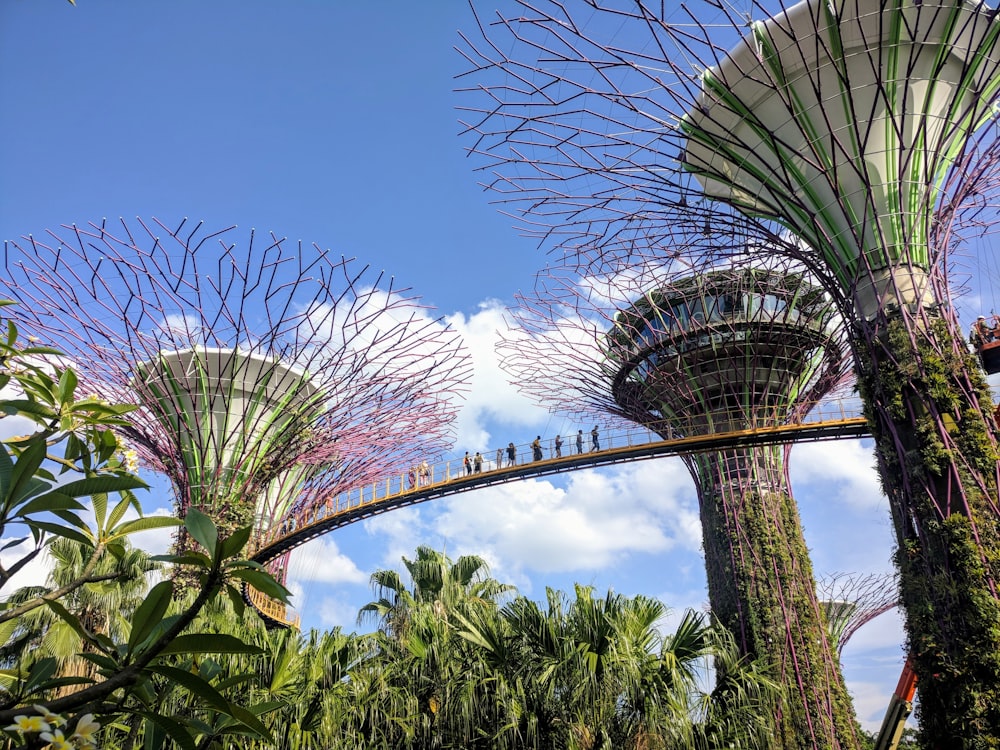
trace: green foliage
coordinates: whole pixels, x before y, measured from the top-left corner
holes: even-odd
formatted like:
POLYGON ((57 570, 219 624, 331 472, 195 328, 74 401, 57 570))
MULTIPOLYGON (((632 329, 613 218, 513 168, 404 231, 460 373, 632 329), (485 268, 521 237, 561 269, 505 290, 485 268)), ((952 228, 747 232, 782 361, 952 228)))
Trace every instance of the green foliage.
MULTIPOLYGON (((27 420, 29 432, 6 440, 0 453, 0 533, 23 532, 14 544, 32 543, 23 557, 0 569, 0 588, 44 550, 51 549, 57 565, 49 585, 15 592, 0 603, 0 632, 8 641, 0 653, 0 723, 10 741, 37 745, 47 738, 20 730, 36 721, 30 716, 41 708, 68 728, 90 727, 95 715, 105 727, 131 724, 148 738, 169 738, 179 746, 194 749, 202 729, 156 711, 159 689, 165 684, 225 717, 227 732, 271 739, 254 712, 222 697, 211 683, 177 662, 211 654, 259 654, 261 649, 231 635, 184 636, 200 611, 221 593, 237 599, 245 582, 283 601, 288 594, 260 565, 240 558, 252 531, 243 527, 223 537, 212 519, 193 509, 184 520, 143 516, 135 491, 147 486, 129 467, 115 430, 126 426, 131 406, 107 404, 96 396, 77 398, 77 374, 58 365, 58 352, 42 347, 19 345, 17 328, 11 323, 0 345, 0 386, 15 386, 21 395, 0 402, 2 414, 27 420), (174 601, 174 581, 162 581, 125 610, 109 611, 126 603, 114 594, 144 579, 154 562, 136 560, 127 538, 138 531, 182 525, 206 551, 162 559, 185 568, 200 581, 200 589, 182 607, 174 601), (71 644, 71 653, 54 648, 57 633, 61 642, 71 644), (125 520, 131 510, 140 517, 125 520)), ((77 732, 81 746, 90 741, 77 732)))
POLYGON ((872 362, 859 371, 859 388, 866 404, 876 446, 882 483, 893 513, 898 543, 895 555, 910 652, 918 678, 918 714, 926 745, 962 749, 1000 748, 1000 603, 994 588, 1000 577, 1000 520, 995 511, 998 454, 991 396, 982 371, 946 320, 938 319, 925 331, 910 331, 899 318, 890 322, 882 339, 875 344, 872 362))

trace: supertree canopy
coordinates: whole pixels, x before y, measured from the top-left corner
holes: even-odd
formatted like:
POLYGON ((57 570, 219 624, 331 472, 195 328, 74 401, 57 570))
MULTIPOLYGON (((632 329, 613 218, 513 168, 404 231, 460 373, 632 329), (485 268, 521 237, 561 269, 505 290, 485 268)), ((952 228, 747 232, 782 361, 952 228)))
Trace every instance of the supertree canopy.
POLYGON ((331 494, 404 468, 447 449, 458 397, 470 377, 469 357, 456 334, 385 276, 322 248, 252 231, 241 241, 232 227, 213 232, 184 220, 173 226, 139 220, 134 224, 103 222, 5 243, 6 295, 20 303, 6 309, 21 331, 61 351, 79 375, 79 388, 113 402, 139 404, 122 436, 146 466, 167 476, 173 486, 178 514, 197 506, 227 530, 252 523, 262 533, 305 505, 323 503, 331 494))
POLYGON ((952 0, 816 0, 772 7, 759 22, 722 3, 706 3, 704 11, 642 0, 564 3, 542 0, 489 18, 480 13, 479 41, 467 39, 462 49, 469 63, 465 121, 501 201, 523 216, 525 230, 579 262, 611 269, 642 253, 683 246, 691 252, 713 252, 712 243, 685 243, 696 233, 721 237, 738 225, 739 212, 753 219, 743 231, 809 270, 832 298, 847 323, 859 389, 876 445, 877 463, 895 525, 901 600, 911 658, 919 680, 920 724, 931 747, 1000 747, 1000 510, 996 427, 984 374, 964 343, 949 287, 949 271, 963 236, 996 225, 998 142, 994 103, 1000 81, 1000 18, 984 4, 952 0))
MULTIPOLYGON (((518 324, 501 344, 502 365, 523 389, 553 408, 578 415, 603 414, 645 425, 667 439, 782 425, 794 420, 844 379, 847 351, 832 300, 803 274, 777 262, 764 269, 746 263, 707 270, 644 270, 580 282, 551 268, 532 297, 521 296, 513 315, 518 324)), ((701 514, 710 603, 714 615, 730 630, 746 655, 765 658, 788 698, 776 718, 774 747, 859 748, 852 706, 839 669, 834 640, 827 635, 807 549, 787 476, 787 446, 739 447, 685 455, 683 459, 696 483, 701 514)))
POLYGON ((838 652, 842 652, 850 638, 862 627, 870 621, 896 607, 898 603, 898 590, 893 576, 884 574, 861 574, 833 573, 824 576, 817 581, 817 589, 826 618, 828 630, 836 641, 838 652))

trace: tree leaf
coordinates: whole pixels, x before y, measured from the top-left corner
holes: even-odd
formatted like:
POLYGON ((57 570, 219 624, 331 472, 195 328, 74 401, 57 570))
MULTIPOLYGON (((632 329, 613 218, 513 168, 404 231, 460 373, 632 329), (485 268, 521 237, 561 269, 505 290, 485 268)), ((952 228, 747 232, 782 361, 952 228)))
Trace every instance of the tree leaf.
POLYGON ((179 636, 166 646, 161 655, 179 654, 220 653, 245 654, 260 654, 265 652, 260 648, 231 635, 225 634, 199 633, 201 634, 184 634, 179 636))
POLYGON ((137 608, 132 619, 132 626, 128 642, 128 654, 133 653, 138 645, 143 642, 161 621, 170 603, 173 592, 173 581, 167 580, 159 583, 150 590, 142 604, 137 608))
POLYGON ((147 666, 146 671, 158 674, 168 679, 184 688, 216 710, 231 717, 231 707, 228 701, 209 683, 196 674, 187 670, 163 664, 147 666))
POLYGON ((147 484, 137 476, 129 475, 119 475, 103 474, 93 477, 89 477, 64 484, 58 487, 58 491, 73 497, 89 496, 101 493, 111 493, 143 488, 148 488, 147 484))
POLYGON ((253 530, 253 526, 248 526, 236 530, 227 538, 222 542, 220 550, 220 556, 224 559, 232 557, 236 555, 243 550, 249 540, 253 530))
POLYGON ((45 531, 51 534, 71 539, 81 544, 88 546, 93 546, 94 540, 75 530, 59 524, 40 521, 32 519, 24 522, 31 528, 45 531))
POLYGON ((243 581, 264 594, 279 601, 287 603, 291 592, 280 584, 268 573, 263 571, 244 569, 229 570, 229 576, 243 581))
POLYGON ((59 379, 58 390, 59 403, 64 404, 73 400, 74 394, 78 383, 78 379, 75 373, 72 369, 68 368, 61 372, 59 379))
POLYGON ((70 510, 83 511, 87 507, 75 499, 57 492, 52 492, 31 500, 16 509, 16 515, 23 516, 41 512, 59 510, 70 510))
POLYGON ((172 738, 182 750, 197 750, 195 739, 185 726, 181 723, 172 718, 151 712, 139 712, 139 715, 146 719, 150 723, 156 725, 172 738))
POLYGON ((207 515, 195 508, 189 508, 183 523, 193 538, 207 550, 210 556, 215 556, 218 539, 217 527, 207 515))
POLYGON ((122 537, 134 533, 154 529, 180 526, 182 522, 177 518, 170 516, 147 516, 140 518, 131 520, 121 524, 108 532, 114 538, 122 537))

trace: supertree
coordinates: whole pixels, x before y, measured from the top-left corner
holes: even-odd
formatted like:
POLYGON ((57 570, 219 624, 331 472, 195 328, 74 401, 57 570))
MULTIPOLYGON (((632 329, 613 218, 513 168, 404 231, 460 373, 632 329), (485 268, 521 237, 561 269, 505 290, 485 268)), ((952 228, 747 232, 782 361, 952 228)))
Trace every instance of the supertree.
MULTIPOLYGON (((511 313, 516 324, 500 344, 501 364, 524 391, 553 409, 579 416, 596 414, 647 426, 665 439, 777 426, 797 420, 819 398, 844 381, 847 350, 832 300, 804 274, 781 262, 757 267, 748 261, 709 269, 629 268, 620 274, 580 280, 553 267, 539 277, 535 294, 521 296, 511 313)), ((774 747, 860 748, 851 702, 840 672, 833 641, 826 633, 808 553, 787 475, 787 445, 705 451, 681 456, 697 487, 712 615, 731 631, 745 655, 765 658, 787 697, 776 718, 774 747)))
MULTIPOLYGON (((194 507, 208 513, 224 531, 253 523, 259 535, 334 493, 406 468, 449 447, 452 422, 470 375, 470 360, 460 339, 413 296, 382 274, 318 247, 251 230, 241 243, 233 227, 211 232, 186 220, 170 226, 157 220, 65 226, 62 232, 4 242, 7 296, 19 303, 6 309, 22 333, 59 350, 78 374, 80 389, 116 403, 139 404, 120 433, 144 465, 170 479, 179 516, 194 507)), ((285 560, 274 561, 274 572, 283 573, 285 560)), ((181 549, 193 541, 182 535, 178 542, 181 549)))
POLYGON ((866 574, 832 573, 822 576, 817 582, 817 590, 824 612, 828 630, 836 641, 838 653, 842 652, 848 641, 859 629, 872 620, 896 607, 898 603, 898 590, 893 576, 886 574, 866 574))
POLYGON ((876 446, 877 465, 893 518, 897 542, 895 554, 908 646, 919 681, 921 727, 931 747, 1000 747, 1000 520, 997 433, 984 374, 965 345, 948 282, 960 240, 978 227, 995 224, 998 142, 993 102, 1000 82, 1000 22, 992 8, 960 0, 814 0, 777 8, 761 23, 720 3, 707 3, 704 22, 686 7, 641 0, 566 3, 541 0, 480 23, 481 43, 468 37, 461 48, 471 64, 466 124, 475 138, 470 150, 486 157, 492 186, 524 220, 524 229, 571 256, 592 247, 603 267, 626 262, 635 247, 674 248, 701 226, 721 236, 745 213, 772 252, 801 262, 830 294, 848 325, 858 384, 876 446))

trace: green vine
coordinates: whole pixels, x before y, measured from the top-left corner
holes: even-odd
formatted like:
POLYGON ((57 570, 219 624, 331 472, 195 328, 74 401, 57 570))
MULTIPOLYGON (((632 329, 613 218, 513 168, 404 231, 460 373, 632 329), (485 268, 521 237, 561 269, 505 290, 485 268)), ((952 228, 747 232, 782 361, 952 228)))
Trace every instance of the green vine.
POLYGON ((994 592, 1000 577, 1000 523, 989 502, 998 498, 995 480, 998 460, 989 388, 973 354, 951 348, 954 335, 945 320, 935 320, 925 336, 918 334, 917 357, 903 321, 896 319, 873 348, 873 366, 859 369, 859 386, 876 443, 883 487, 890 502, 897 533, 896 562, 899 570, 901 600, 905 614, 909 650, 918 678, 918 708, 926 747, 962 750, 1000 749, 1000 602, 994 592), (872 405, 884 406, 881 414, 872 405))

